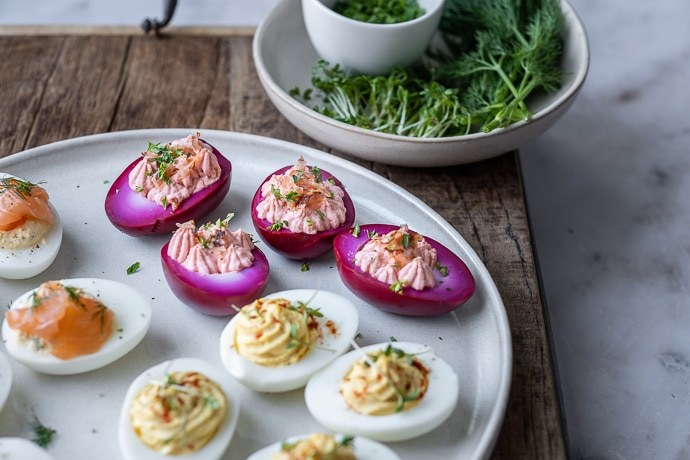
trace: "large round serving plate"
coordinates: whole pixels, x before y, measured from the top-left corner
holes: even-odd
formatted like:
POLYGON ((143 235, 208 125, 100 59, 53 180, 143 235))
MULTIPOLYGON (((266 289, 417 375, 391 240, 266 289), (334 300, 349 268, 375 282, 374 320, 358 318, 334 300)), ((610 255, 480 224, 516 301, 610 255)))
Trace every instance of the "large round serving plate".
POLYGON ((589 47, 584 27, 568 2, 561 0, 566 20, 564 31, 565 47, 563 59, 564 81, 559 91, 530 99, 529 106, 535 115, 528 122, 523 121, 486 133, 428 139, 413 138, 382 133, 352 126, 322 115, 289 94, 293 88, 310 88, 311 68, 317 64, 319 57, 311 43, 305 29, 300 0, 282 0, 271 10, 258 27, 253 44, 253 55, 259 79, 272 102, 283 115, 299 129, 314 139, 332 148, 362 159, 401 166, 420 167, 447 166, 474 162, 493 157, 518 148, 547 130, 569 109, 585 80, 589 65, 589 47))
MULTIPOLYGON (((197 128, 129 131, 97 135, 63 141, 22 152, 0 160, 0 170, 44 184, 64 223, 64 241, 57 259, 46 272, 29 280, 0 280, 0 303, 7 305, 11 300, 49 279, 96 277, 127 283, 150 298, 153 310, 150 328, 142 342, 126 356, 108 366, 75 377, 40 375, 13 361, 14 381, 22 399, 14 404, 36 414, 43 423, 59 431, 50 449, 55 458, 99 458, 107 451, 110 459, 120 458, 117 441, 118 415, 128 387, 135 377, 154 364, 182 357, 200 358, 222 369, 219 347, 220 336, 229 319, 203 315, 182 304, 171 291, 162 274, 159 249, 168 241, 168 236, 130 237, 117 230, 106 218, 103 203, 111 182, 151 142, 166 142, 196 132, 197 128), (139 271, 127 275, 127 268, 139 261, 139 271)), ((305 271, 302 262, 289 260, 258 243, 269 259, 271 274, 265 293, 302 288, 324 289, 350 299, 359 311, 360 321, 358 344, 364 346, 390 339, 428 344, 455 369, 460 379, 459 402, 447 424, 415 440, 388 444, 403 458, 479 459, 489 456, 502 424, 510 387, 512 361, 511 340, 505 309, 495 284, 478 256, 452 226, 416 197, 372 172, 357 165, 327 153, 283 141, 232 132, 201 130, 201 135, 220 150, 233 163, 234 178, 229 193, 207 222, 235 213, 230 227, 252 232, 250 202, 257 187, 269 173, 304 157, 308 163, 332 172, 345 184, 357 208, 357 224, 375 221, 409 223, 410 227, 443 243, 465 260, 477 282, 476 293, 465 305, 451 313, 437 317, 415 318, 387 314, 360 301, 340 281, 332 253, 309 262, 305 271)), ((237 391, 243 407, 237 430, 224 458, 242 460, 261 447, 301 433, 324 429, 307 412, 302 389, 280 394, 255 393, 237 383, 237 391)), ((8 436, 32 437, 26 426, 16 423, 16 417, 0 417, 0 432, 8 436)))

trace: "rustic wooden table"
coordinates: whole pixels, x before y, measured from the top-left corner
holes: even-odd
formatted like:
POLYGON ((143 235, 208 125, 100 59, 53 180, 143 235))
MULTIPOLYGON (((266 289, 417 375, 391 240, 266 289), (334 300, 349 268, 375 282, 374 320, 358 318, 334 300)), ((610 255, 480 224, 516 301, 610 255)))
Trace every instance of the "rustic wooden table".
POLYGON ((256 76, 251 56, 252 30, 217 30, 204 32, 172 29, 163 37, 146 36, 135 30, 33 30, 23 28, 0 31, 0 92, 3 101, 0 113, 0 157, 52 142, 96 133, 143 128, 193 127, 253 133, 314 147, 349 159, 402 186, 432 207, 463 235, 486 265, 504 300, 512 333, 513 353, 513 380, 504 423, 493 458, 516 459, 556 459, 565 457, 564 439, 545 315, 535 263, 516 152, 512 152, 490 160, 464 166, 424 169, 411 169, 357 160, 318 144, 293 127, 270 103, 256 76))

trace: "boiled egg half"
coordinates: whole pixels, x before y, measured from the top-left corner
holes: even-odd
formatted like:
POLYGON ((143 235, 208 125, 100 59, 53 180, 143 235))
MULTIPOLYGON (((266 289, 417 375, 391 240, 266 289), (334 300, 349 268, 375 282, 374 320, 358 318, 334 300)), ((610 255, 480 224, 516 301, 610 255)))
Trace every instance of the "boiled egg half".
POLYGON ((394 342, 371 345, 356 349, 338 358, 328 366, 315 374, 306 385, 305 400, 308 410, 317 421, 334 432, 347 433, 357 436, 365 436, 372 439, 385 442, 406 440, 425 434, 442 424, 455 410, 459 394, 458 376, 449 365, 434 353, 430 347, 422 344, 407 342, 394 342), (388 415, 368 415, 356 412, 347 405, 340 392, 340 383, 354 363, 367 353, 385 349, 390 345, 419 359, 428 370, 428 387, 421 401, 416 405, 408 409, 388 415))
POLYGON ((282 298, 294 302, 307 304, 309 308, 318 310, 322 316, 315 318, 323 332, 319 341, 314 344, 310 352, 300 360, 293 364, 277 367, 270 367, 257 364, 239 354, 235 346, 235 337, 236 325, 240 317, 241 313, 234 316, 223 330, 220 340, 220 358, 230 374, 246 386, 256 391, 267 392, 285 392, 304 386, 313 374, 347 351, 357 332, 359 319, 358 311, 352 302, 341 296, 331 292, 309 289, 293 289, 274 293, 263 298, 282 298))
MULTIPOLYGON (((62 242, 63 232, 63 228, 61 220, 56 208, 49 203, 51 209, 54 217, 54 222, 51 228, 45 237, 42 243, 27 248, 15 249, 0 249, 0 278, 11 279, 25 279, 33 277, 46 270, 53 262, 57 256, 62 242)), ((0 173, 0 179, 7 178, 15 178, 23 180, 12 175, 4 173, 0 173)))
POLYGON ((197 358, 179 358, 161 363, 152 367, 141 374, 134 380, 127 391, 120 415, 119 424, 119 441, 121 450, 127 460, 154 460, 171 459, 170 455, 161 454, 146 445, 140 440, 132 427, 130 419, 130 408, 135 397, 145 386, 153 381, 165 380, 170 373, 176 371, 182 372, 193 371, 203 374, 220 385, 227 399, 227 409, 220 425, 213 438, 198 451, 178 456, 187 460, 212 460, 221 458, 231 441, 237 425, 241 408, 236 384, 224 370, 197 358))
POLYGON ((47 450, 41 447, 28 439, 16 437, 2 437, 0 440, 0 458, 4 460, 54 460, 53 456, 49 454, 47 450))
MULTIPOLYGON (((363 437, 358 437, 353 438, 351 445, 356 456, 357 460, 400 460, 400 457, 389 447, 376 441, 363 437)), ((281 447, 286 443, 291 444, 310 437, 310 434, 291 437, 283 441, 274 443, 259 450, 248 457, 247 460, 271 460, 272 456, 281 451, 281 447)), ((342 442, 344 435, 335 435, 336 441, 342 442)))
MULTIPOLYGON (((31 341, 21 340, 19 332, 11 328, 5 318, 2 325, 2 336, 8 353, 16 360, 38 372, 59 375, 77 374, 94 370, 110 364, 128 353, 145 337, 150 325, 152 309, 148 298, 130 286, 116 281, 93 278, 77 278, 59 281, 64 285, 78 288, 98 299, 114 313, 114 326, 112 334, 99 350, 93 353, 63 360, 52 355, 46 350, 36 350, 31 341)), ((15 309, 31 307, 37 288, 23 294, 13 302, 10 308, 15 309)))

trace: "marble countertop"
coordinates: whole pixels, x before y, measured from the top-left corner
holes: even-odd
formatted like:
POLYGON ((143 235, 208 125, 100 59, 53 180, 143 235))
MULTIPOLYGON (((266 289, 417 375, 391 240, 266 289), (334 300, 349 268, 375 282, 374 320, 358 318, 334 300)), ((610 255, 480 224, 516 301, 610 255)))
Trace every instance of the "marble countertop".
MULTIPOLYGON (((690 90, 685 89, 690 78, 690 2, 671 0, 644 2, 570 0, 587 29, 591 52, 591 67, 585 86, 569 112, 547 133, 521 149, 520 160, 523 171, 528 206, 553 341, 570 457, 579 459, 690 458, 690 432, 688 428, 690 397, 690 307, 688 297, 690 270, 688 229, 690 222, 690 209, 685 203, 685 193, 690 194, 690 158, 686 153, 690 140, 690 120, 686 113, 690 90)), ((144 17, 161 17, 164 1, 142 4, 137 1, 73 0, 54 3, 48 0, 26 0, 21 4, 0 0, 0 24, 139 25, 144 17)), ((243 4, 221 0, 180 2, 172 25, 256 25, 277 0, 254 0, 243 4)))

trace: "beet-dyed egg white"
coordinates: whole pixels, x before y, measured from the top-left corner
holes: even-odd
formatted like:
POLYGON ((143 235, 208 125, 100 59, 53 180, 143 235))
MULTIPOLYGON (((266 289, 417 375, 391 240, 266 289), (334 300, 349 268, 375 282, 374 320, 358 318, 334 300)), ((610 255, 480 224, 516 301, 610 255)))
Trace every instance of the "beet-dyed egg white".
POLYGON ((426 345, 408 342, 393 342, 392 346, 420 359, 429 371, 427 391, 417 405, 399 412, 388 415, 368 415, 356 412, 348 406, 340 392, 341 381, 355 362, 367 353, 385 349, 388 343, 370 345, 350 352, 340 357, 312 377, 307 384, 305 391, 305 402, 310 413, 317 421, 332 431, 366 437, 383 442, 402 441, 426 434, 441 425, 454 412, 459 396, 459 385, 457 375, 449 365, 434 353, 432 349, 426 345))
MULTIPOLYGON (((39 274, 46 270, 54 261, 58 254, 61 246, 63 235, 63 226, 57 210, 51 203, 48 203, 54 217, 54 221, 48 232, 40 243, 25 248, 13 249, 8 249, 0 248, 0 278, 11 279, 25 279, 30 278, 39 274)), ((0 179, 13 178, 23 180, 15 176, 4 173, 0 173, 0 179)))
POLYGON ((119 421, 119 442, 121 451, 126 460, 159 460, 179 457, 188 460, 212 460, 221 458, 232 440, 238 422, 241 409, 241 404, 237 394, 237 385, 225 371, 205 361, 195 358, 179 358, 155 365, 138 376, 131 384, 127 391, 121 410, 119 421), (218 384, 225 396, 227 403, 227 407, 223 417, 212 438, 197 451, 181 455, 167 455, 160 453, 143 443, 133 429, 130 414, 130 409, 135 398, 146 385, 158 382, 166 382, 171 372, 198 372, 218 384))
POLYGON ((0 437, 0 458, 4 460, 54 460, 54 458, 46 449, 41 447, 34 442, 24 438, 14 437, 0 437))
MULTIPOLYGON (((114 313, 113 332, 98 351, 66 359, 61 359, 52 355, 46 350, 36 350, 31 341, 21 340, 20 333, 9 326, 7 318, 3 319, 2 334, 6 349, 10 356, 35 371, 47 374, 66 375, 88 372, 105 366, 123 357, 139 344, 146 334, 150 325, 152 309, 148 298, 132 287, 116 281, 93 278, 74 278, 60 281, 63 285, 80 289, 96 298, 114 313)), ((10 309, 30 308, 37 290, 33 289, 22 295, 11 304, 10 309)))
POLYGON ((343 283, 356 295, 373 306, 387 312, 411 316, 429 316, 447 313, 461 306, 471 297, 475 289, 475 279, 467 266, 456 254, 434 239, 424 236, 424 240, 437 252, 437 264, 433 271, 436 286, 419 290, 404 286, 399 290, 392 289, 392 285, 376 279, 355 264, 355 255, 373 234, 384 235, 401 227, 385 224, 366 224, 343 232, 334 239, 334 253, 338 270, 343 283))
POLYGON ((318 309, 323 316, 316 319, 323 332, 322 337, 302 359, 293 364, 277 367, 270 367, 257 364, 240 355, 235 346, 235 335, 239 314, 232 318, 222 332, 220 339, 220 353, 222 362, 232 376, 246 386, 256 391, 277 393, 284 392, 303 387, 312 375, 348 350, 357 333, 359 318, 358 312, 354 304, 344 297, 330 292, 307 289, 297 289, 273 293, 263 298, 281 298, 296 302, 308 303, 309 308, 318 309))
POLYGON ((242 306, 259 297, 263 292, 270 273, 269 263, 265 255, 251 240, 251 236, 240 229, 234 232, 227 227, 232 215, 230 213, 226 219, 204 225, 197 229, 192 221, 180 225, 170 240, 161 250, 161 259, 164 275, 171 289, 178 299, 188 306, 204 314, 215 316, 233 316, 236 312, 235 306, 242 306))
POLYGON ((252 220, 255 228, 264 242, 275 251, 290 259, 299 260, 306 260, 315 258, 332 251, 334 238, 342 231, 348 228, 354 223, 355 215, 354 203, 341 182, 329 172, 324 170, 319 170, 322 181, 328 181, 343 190, 343 204, 345 208, 345 221, 337 227, 313 233, 294 232, 280 224, 277 228, 276 223, 259 217, 257 213, 257 206, 266 199, 262 196, 262 188, 265 183, 269 182, 274 175, 283 175, 294 166, 285 166, 268 176, 258 188, 252 200, 251 207, 252 220))
POLYGON ((216 148, 202 140, 211 150, 216 158, 221 169, 220 178, 215 182, 202 189, 197 191, 180 203, 179 207, 173 211, 171 206, 163 206, 143 196, 129 185, 129 174, 140 163, 141 157, 134 160, 117 178, 113 183, 106 196, 105 203, 105 212, 112 224, 122 232, 131 236, 159 235, 169 233, 175 230, 177 223, 204 217, 217 207, 225 197, 230 187, 232 171, 231 162, 219 152, 216 148))
MULTIPOLYGON (((376 441, 360 436, 356 436, 352 441, 351 445, 356 456, 357 460, 400 460, 400 457, 389 447, 376 441)), ((274 443, 259 450, 248 457, 247 460, 271 460, 273 454, 280 452, 282 447, 285 443, 292 444, 304 439, 310 438, 311 434, 294 436, 282 441, 274 443)), ((344 435, 335 435, 336 441, 342 442, 344 435)))

